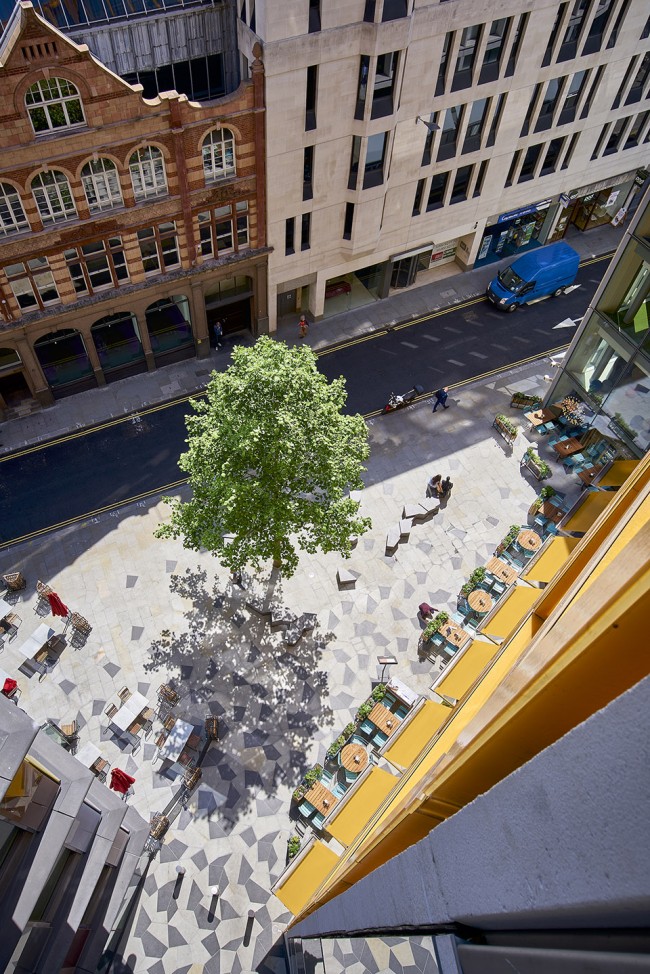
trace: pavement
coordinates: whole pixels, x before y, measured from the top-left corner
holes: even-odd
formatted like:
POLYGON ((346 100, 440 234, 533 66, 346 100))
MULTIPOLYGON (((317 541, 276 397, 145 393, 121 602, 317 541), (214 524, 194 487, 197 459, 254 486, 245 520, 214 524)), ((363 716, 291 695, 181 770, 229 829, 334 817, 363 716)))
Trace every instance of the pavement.
MULTIPOLYGON (((210 357, 202 360, 192 359, 128 378, 60 400, 45 408, 38 406, 29 414, 0 423, 0 455, 120 417, 150 406, 199 392, 207 385, 212 371, 226 369, 230 358, 228 345, 224 350, 211 349, 210 357)), ((304 342, 318 352, 362 336, 382 331, 397 323, 412 320, 433 311, 455 306, 482 296, 489 282, 502 266, 513 261, 509 259, 467 272, 455 274, 422 286, 397 291, 381 301, 312 323, 304 342)), ((584 233, 577 231, 565 238, 585 260, 616 249, 624 230, 607 225, 584 233)), ((296 314, 292 320, 280 322, 276 336, 291 345, 300 343, 296 314)))

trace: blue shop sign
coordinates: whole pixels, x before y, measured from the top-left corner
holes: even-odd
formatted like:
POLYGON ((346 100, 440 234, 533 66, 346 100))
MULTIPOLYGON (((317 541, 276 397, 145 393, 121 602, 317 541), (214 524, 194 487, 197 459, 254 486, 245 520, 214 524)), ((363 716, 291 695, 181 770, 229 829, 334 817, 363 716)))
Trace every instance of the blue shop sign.
POLYGON ((551 202, 551 198, 531 205, 517 210, 502 214, 499 216, 497 222, 500 223, 515 219, 535 213, 548 207, 551 202))

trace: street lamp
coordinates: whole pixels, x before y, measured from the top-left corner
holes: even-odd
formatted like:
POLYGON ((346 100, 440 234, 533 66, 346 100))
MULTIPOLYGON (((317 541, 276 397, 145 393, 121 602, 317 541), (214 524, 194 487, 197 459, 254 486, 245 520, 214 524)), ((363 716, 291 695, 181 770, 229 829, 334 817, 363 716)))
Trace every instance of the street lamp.
POLYGON ((397 659, 393 656, 377 656, 378 663, 382 666, 382 671, 380 681, 382 684, 384 681, 384 675, 386 666, 391 665, 397 664, 397 659))
POLYGON ((435 122, 426 119, 418 115, 416 118, 416 122, 421 121, 431 133, 436 132, 440 130, 440 126, 435 122))

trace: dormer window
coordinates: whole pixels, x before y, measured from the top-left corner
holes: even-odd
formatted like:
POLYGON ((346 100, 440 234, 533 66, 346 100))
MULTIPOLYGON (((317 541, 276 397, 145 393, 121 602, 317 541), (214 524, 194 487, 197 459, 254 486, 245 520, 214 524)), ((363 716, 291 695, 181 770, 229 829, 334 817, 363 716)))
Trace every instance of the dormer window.
POLYGON ((35 134, 41 134, 60 129, 74 127, 85 124, 84 112, 77 88, 65 79, 53 78, 39 80, 26 91, 25 102, 35 134))

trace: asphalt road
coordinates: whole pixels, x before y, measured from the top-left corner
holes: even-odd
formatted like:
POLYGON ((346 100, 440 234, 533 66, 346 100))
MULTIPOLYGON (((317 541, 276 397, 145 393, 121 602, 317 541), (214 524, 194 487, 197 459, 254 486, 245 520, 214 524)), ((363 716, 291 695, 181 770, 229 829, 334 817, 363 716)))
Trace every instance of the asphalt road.
MULTIPOLYGON (((502 313, 481 299, 401 325, 390 331, 351 342, 320 355, 319 366, 328 378, 347 377, 349 410, 366 414, 381 409, 391 392, 402 393, 418 382, 427 392, 496 370, 567 344, 573 336, 573 328, 553 329, 562 319, 580 319, 606 268, 608 258, 582 266, 576 282, 581 286, 565 296, 528 306, 511 314, 502 313)), ((183 478, 176 461, 185 448, 187 404, 185 400, 148 410, 93 430, 14 454, 0 461, 0 548, 48 529, 119 505, 175 485, 183 478)))

